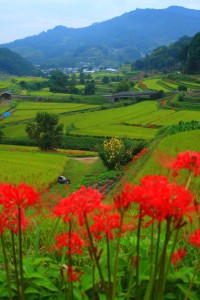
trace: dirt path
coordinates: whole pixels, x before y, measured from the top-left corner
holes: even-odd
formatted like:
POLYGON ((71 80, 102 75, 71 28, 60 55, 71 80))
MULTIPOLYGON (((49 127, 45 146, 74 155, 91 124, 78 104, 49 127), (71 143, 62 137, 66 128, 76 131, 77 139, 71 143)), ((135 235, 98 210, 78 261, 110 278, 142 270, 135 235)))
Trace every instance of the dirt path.
POLYGON ((79 161, 87 164, 91 164, 95 162, 98 158, 99 157, 84 157, 76 158, 72 157, 74 158, 69 158, 71 159, 79 161))

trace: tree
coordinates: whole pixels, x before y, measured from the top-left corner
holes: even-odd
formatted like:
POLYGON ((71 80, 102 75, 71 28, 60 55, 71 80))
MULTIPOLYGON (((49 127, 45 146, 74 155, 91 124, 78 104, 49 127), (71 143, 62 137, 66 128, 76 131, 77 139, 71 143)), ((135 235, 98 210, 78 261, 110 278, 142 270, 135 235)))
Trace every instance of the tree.
POLYGON ((61 70, 54 70, 53 72, 52 70, 49 81, 50 89, 51 92, 60 92, 64 91, 66 87, 68 84, 68 76, 64 74, 61 70))
POLYGON ((95 81, 93 80, 89 81, 88 80, 85 84, 85 88, 84 93, 86 95, 91 95, 95 93, 95 81))
POLYGON ((108 84, 110 82, 110 78, 107 76, 103 76, 102 80, 102 84, 108 84))
POLYGON ((25 130, 29 137, 29 138, 34 139, 37 143, 38 147, 43 150, 51 150, 61 146, 63 137, 63 124, 58 124, 59 120, 58 116, 56 114, 44 112, 38 112, 34 121, 27 124, 25 130))
POLYGON ((124 79, 120 81, 117 87, 116 92, 122 92, 129 91, 131 86, 130 83, 131 82, 124 79))

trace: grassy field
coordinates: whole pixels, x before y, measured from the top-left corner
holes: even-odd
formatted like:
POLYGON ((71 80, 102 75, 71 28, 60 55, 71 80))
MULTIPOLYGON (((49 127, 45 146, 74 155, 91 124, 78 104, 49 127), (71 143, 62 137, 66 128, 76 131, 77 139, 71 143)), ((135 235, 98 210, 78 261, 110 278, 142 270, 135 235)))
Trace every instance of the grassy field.
POLYGON ((22 121, 35 118, 37 112, 45 111, 50 113, 61 114, 71 112, 81 111, 91 109, 97 108, 99 106, 97 105, 78 104, 74 103, 52 103, 32 102, 19 102, 17 106, 15 111, 13 112, 9 118, 5 118, 5 119, 1 121, 1 124, 9 124, 9 123, 22 121))
POLYGON ((58 175, 63 175, 70 179, 72 183, 68 187, 68 192, 72 192, 77 185, 80 184, 84 177, 88 174, 97 176, 101 172, 105 171, 105 168, 99 160, 93 164, 84 163, 84 156, 85 157, 94 156, 98 155, 95 152, 68 150, 59 149, 55 152, 44 152, 40 151, 35 147, 16 146, 6 145, 0 145, 0 161, 1 167, 0 182, 3 182, 17 184, 24 182, 35 187, 37 190, 42 191, 53 185, 55 190, 66 194, 66 187, 56 183, 58 175), (76 157, 81 157, 83 161, 76 161, 76 157))
POLYGON ((62 173, 65 167, 68 158, 61 155, 44 153, 15 151, 2 150, 0 145, 0 159, 1 169, 0 180, 1 182, 14 183, 26 182, 28 184, 32 185, 40 190, 45 189, 52 183, 56 181, 58 176, 62 173))
MULTIPOLYGON (((148 174, 154 175, 155 174, 164 174, 164 175, 168 173, 166 169, 165 163, 165 159, 167 159, 163 157, 163 153, 168 159, 171 156, 176 158, 177 153, 182 152, 189 150, 199 151, 200 147, 200 130, 193 131, 189 131, 178 133, 174 135, 171 135, 161 140, 157 146, 153 151, 146 162, 144 167, 140 169, 136 177, 136 180, 148 174)), ((192 180, 194 182, 192 186, 195 191, 198 191, 200 187, 200 179, 198 177, 192 180)))

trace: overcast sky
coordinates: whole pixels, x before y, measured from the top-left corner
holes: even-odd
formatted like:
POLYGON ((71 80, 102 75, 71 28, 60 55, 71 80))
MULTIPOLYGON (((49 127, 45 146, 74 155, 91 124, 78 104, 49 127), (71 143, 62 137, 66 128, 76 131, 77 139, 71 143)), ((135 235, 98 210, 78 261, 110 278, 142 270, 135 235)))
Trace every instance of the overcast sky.
POLYGON ((0 43, 4 43, 13 41, 17 39, 23 38, 34 35, 46 30, 54 28, 56 26, 61 25, 69 27, 84 27, 96 22, 99 22, 110 19, 116 16, 119 16, 126 12, 132 11, 138 8, 166 8, 173 5, 176 5, 200 10, 200 0, 0 0, 0 43))

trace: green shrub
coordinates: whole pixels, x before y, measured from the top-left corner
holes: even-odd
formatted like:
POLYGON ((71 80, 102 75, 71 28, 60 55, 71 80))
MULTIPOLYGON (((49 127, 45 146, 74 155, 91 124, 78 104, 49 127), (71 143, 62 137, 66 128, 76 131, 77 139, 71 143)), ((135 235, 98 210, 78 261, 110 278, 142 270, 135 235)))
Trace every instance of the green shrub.
POLYGON ((112 138, 104 141, 102 145, 99 148, 98 152, 99 156, 106 167, 111 170, 118 169, 132 160, 133 155, 135 155, 139 152, 144 148, 145 144, 143 141, 138 141, 138 142, 127 139, 119 139, 114 137, 112 138))

